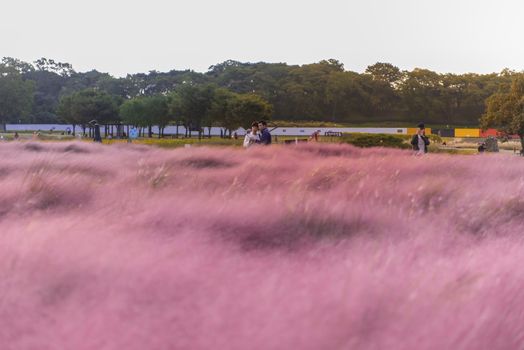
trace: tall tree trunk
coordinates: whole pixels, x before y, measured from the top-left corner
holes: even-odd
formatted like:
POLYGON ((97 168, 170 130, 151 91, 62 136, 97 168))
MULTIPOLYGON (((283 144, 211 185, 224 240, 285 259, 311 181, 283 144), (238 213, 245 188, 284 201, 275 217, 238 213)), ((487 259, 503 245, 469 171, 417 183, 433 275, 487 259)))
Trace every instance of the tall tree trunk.
POLYGON ((523 135, 519 135, 521 144, 521 153, 520 153, 523 157, 524 155, 524 133, 523 135))
POLYGON ((178 138, 179 134, 179 125, 177 121, 176 126, 176 138, 178 138))
POLYGON ((76 126, 77 125, 73 124, 73 128, 72 133, 73 136, 77 136, 75 135, 76 127, 76 126))

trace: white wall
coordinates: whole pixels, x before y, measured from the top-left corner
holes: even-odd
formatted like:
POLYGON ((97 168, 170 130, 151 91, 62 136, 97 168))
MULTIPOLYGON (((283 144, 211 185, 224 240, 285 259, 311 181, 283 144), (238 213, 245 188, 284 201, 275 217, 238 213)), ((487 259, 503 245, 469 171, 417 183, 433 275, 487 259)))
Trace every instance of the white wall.
MULTIPOLYGON (((380 133, 387 134, 407 134, 407 128, 314 128, 280 127, 273 130, 270 128, 272 135, 283 136, 308 137, 316 131, 320 129, 320 135, 323 135, 327 132, 360 133, 367 133, 376 134, 380 133)), ((72 125, 58 124, 7 124, 7 131, 50 131, 53 127, 56 133, 64 131, 68 128, 72 129, 72 125)), ((165 128, 165 134, 176 134, 176 126, 169 126, 165 128)), ((219 136, 222 128, 216 127, 211 128, 211 134, 214 136, 219 136)), ((237 134, 241 136, 245 134, 245 129, 241 128, 237 130, 237 134)), ((179 134, 185 134, 185 128, 181 126, 178 128, 179 134)), ((158 127, 153 127, 153 132, 158 134, 158 127)), ((81 128, 77 126, 76 132, 81 131, 81 128)), ((208 133, 208 128, 204 129, 206 136, 208 133)), ((104 133, 104 128, 101 126, 101 132, 104 133)), ((127 131, 127 127, 123 130, 127 131)), ((195 131, 192 135, 196 135, 195 131)), ((116 133, 116 128, 113 129, 116 133)))

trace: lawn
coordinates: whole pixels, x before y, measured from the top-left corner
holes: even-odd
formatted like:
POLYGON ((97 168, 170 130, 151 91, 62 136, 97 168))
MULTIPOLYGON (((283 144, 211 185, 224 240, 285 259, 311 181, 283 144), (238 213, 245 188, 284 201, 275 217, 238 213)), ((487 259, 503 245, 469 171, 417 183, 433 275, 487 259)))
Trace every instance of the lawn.
MULTIPOLYGON (((336 137, 320 136, 319 141, 322 143, 346 143, 354 145, 358 147, 382 147, 408 149, 411 147, 409 143, 411 136, 403 135, 347 133, 342 138, 336 137)), ((140 138, 132 142, 135 144, 150 145, 162 148, 176 148, 185 147, 189 145, 193 147, 197 146, 226 146, 241 147, 243 142, 243 136, 237 139, 214 137, 209 138, 205 137, 201 139, 196 138, 140 138)), ((479 139, 457 138, 441 138, 435 135, 430 135, 431 144, 430 149, 430 153, 438 153, 461 154, 465 155, 478 154, 477 150, 479 139), (446 141, 447 147, 441 144, 446 141)), ((41 141, 60 141, 60 142, 77 140, 79 139, 72 136, 63 135, 56 133, 42 132, 37 139, 41 141)), ((504 151, 520 151, 520 142, 516 141, 510 141, 503 143, 499 143, 500 149, 504 151)), ((300 140, 305 140, 309 137, 279 136, 274 138, 274 143, 282 144, 287 141, 300 140)), ((103 139, 103 144, 125 144, 128 140, 110 139, 103 139)), ((27 141, 33 140, 33 133, 20 133, 20 140, 27 141)), ((14 133, 3 133, 4 140, 12 141, 14 133)), ((82 142, 92 142, 91 138, 82 138, 82 142)))

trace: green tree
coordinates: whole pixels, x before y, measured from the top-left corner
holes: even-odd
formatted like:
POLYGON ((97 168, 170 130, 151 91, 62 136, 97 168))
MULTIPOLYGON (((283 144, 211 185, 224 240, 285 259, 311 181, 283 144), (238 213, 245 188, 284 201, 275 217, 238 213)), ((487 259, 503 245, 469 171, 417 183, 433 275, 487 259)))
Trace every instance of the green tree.
MULTIPOLYGON (((75 72, 70 64, 44 58, 30 64, 12 57, 3 57, 1 67, 10 70, 9 76, 1 76, 3 86, 17 79, 27 86, 33 81, 32 108, 28 113, 27 104, 15 102, 15 97, 3 98, 2 103, 16 105, 23 113, 9 112, 7 116, 13 120, 36 123, 52 123, 57 121, 60 98, 88 89, 104 92, 112 96, 117 104, 125 100, 142 97, 169 96, 170 119, 196 130, 215 125, 237 125, 238 121, 231 113, 218 116, 211 110, 230 105, 234 99, 216 91, 218 87, 234 94, 257 94, 274 106, 273 117, 277 119, 315 121, 331 121, 356 123, 365 122, 416 122, 422 120, 431 123, 458 125, 478 125, 478 120, 486 111, 485 99, 499 91, 509 90, 513 79, 522 74, 508 69, 492 74, 441 74, 423 69, 415 69, 409 72, 401 71, 392 64, 379 62, 368 67, 363 74, 345 70, 341 62, 331 59, 301 66, 278 63, 228 61, 213 66, 204 74, 188 70, 161 72, 153 70, 147 73, 131 74, 123 78, 116 78, 108 74, 93 70, 86 72, 75 72), (219 103, 214 99, 223 100, 219 103)), ((148 124, 161 124, 166 122, 150 120, 148 124)), ((9 94, 16 94, 17 89, 8 88, 9 94)), ((142 115, 145 121, 151 115, 142 115)))
POLYGON ((209 122, 208 114, 210 113, 213 101, 214 91, 217 89, 215 85, 209 84, 197 86, 195 85, 185 84, 169 96, 169 113, 179 120, 181 120, 186 130, 186 137, 189 130, 189 136, 191 136, 191 130, 198 130, 200 137, 203 125, 203 121, 209 122))
POLYGON ((347 72, 338 71, 330 73, 325 93, 326 103, 330 107, 331 111, 329 120, 335 122, 347 119, 363 116, 369 113, 371 107, 368 93, 364 90, 359 74, 352 72, 347 72))
POLYGON ((239 122, 241 126, 247 129, 253 121, 268 120, 271 118, 273 112, 273 108, 270 103, 269 103, 260 96, 253 94, 244 94, 242 95, 238 95, 233 99, 229 105, 231 115, 239 122))
POLYGON ((168 101, 167 97, 160 95, 148 97, 143 97, 142 102, 144 106, 144 112, 147 117, 148 125, 148 137, 152 137, 152 125, 157 125, 159 128, 159 138, 163 136, 164 130, 171 120, 169 112, 168 101))
POLYGON ((152 126, 157 125, 159 128, 159 138, 163 136, 164 130, 171 120, 168 105, 168 97, 162 95, 138 97, 126 101, 120 106, 119 113, 124 123, 133 125, 142 128, 148 128, 148 137, 152 137, 152 126))
POLYGON ((418 121, 435 122, 442 120, 443 110, 441 95, 442 90, 441 85, 441 77, 438 73, 424 69, 416 69, 411 72, 408 72, 404 81, 400 84, 399 89, 403 100, 403 104, 407 107, 407 119, 412 122, 418 121))
POLYGON ((123 123, 134 126, 139 127, 145 127, 147 126, 145 118, 145 108, 144 104, 140 98, 132 98, 134 99, 127 100, 120 106, 119 110, 119 114, 123 123))
POLYGON ((0 64, 0 128, 5 130, 5 124, 8 122, 16 122, 30 113, 33 102, 33 97, 34 83, 28 80, 24 80, 20 73, 16 68, 0 64))
POLYGON ((90 121, 95 120, 101 124, 116 123, 119 121, 118 107, 113 97, 106 93, 90 89, 86 89, 73 94, 70 96, 64 96, 61 100, 58 109, 61 119, 73 125, 79 125, 85 130, 90 121))
POLYGON ((60 100, 57 109, 57 113, 60 119, 58 121, 72 124, 73 128, 73 135, 76 135, 76 124, 80 124, 80 120, 75 119, 77 116, 73 114, 73 108, 72 110, 73 102, 73 98, 72 94, 67 96, 63 96, 60 100))
POLYGON ((224 88, 219 88, 214 91, 214 94, 210 109, 207 115, 206 125, 207 124, 211 126, 215 124, 230 132, 239 128, 242 124, 242 120, 236 115, 231 112, 239 95, 224 88))
POLYGON ((70 76, 75 73, 75 72, 71 64, 67 63, 58 62, 52 59, 40 58, 34 62, 35 66, 38 70, 43 71, 53 72, 60 75, 65 76, 70 76))
POLYGON ((32 64, 10 57, 4 57, 2 61, 4 65, 14 68, 21 74, 23 79, 33 81, 35 85, 33 93, 33 97, 34 101, 32 110, 26 117, 24 122, 37 123, 54 123, 58 122, 57 111, 58 104, 61 91, 73 71, 70 64, 57 62, 43 58, 37 61, 38 63, 36 67, 32 64))
MULTIPOLYGON (((292 69, 284 80, 283 87, 286 102, 287 106, 284 111, 277 111, 277 115, 283 114, 287 115, 291 119, 333 120, 333 99, 328 98, 328 90, 330 82, 330 77, 334 74, 344 72, 343 65, 334 59, 313 64, 305 65, 298 67, 292 69)), ((340 111, 339 107, 334 109, 340 111)))
POLYGON ((25 78, 34 81, 35 85, 34 96, 34 102, 30 117, 31 122, 36 123, 53 123, 57 122, 57 109, 63 86, 66 84, 67 78, 54 72, 39 70, 34 70, 24 74, 25 78))
POLYGON ((393 87, 399 84, 405 75, 399 70, 399 68, 389 63, 382 63, 378 62, 378 63, 368 66, 365 73, 370 74, 374 80, 384 82, 388 84, 393 87))
POLYGON ((520 74, 515 76, 512 84, 509 90, 497 92, 488 98, 486 102, 487 110, 480 120, 482 129, 492 128, 496 128, 500 131, 508 135, 519 135, 523 151, 524 149, 524 75, 520 74))
POLYGON ((15 69, 21 74, 25 74, 31 72, 33 72, 35 69, 33 65, 15 58, 9 57, 3 57, 2 60, 2 64, 7 67, 10 67, 15 69))

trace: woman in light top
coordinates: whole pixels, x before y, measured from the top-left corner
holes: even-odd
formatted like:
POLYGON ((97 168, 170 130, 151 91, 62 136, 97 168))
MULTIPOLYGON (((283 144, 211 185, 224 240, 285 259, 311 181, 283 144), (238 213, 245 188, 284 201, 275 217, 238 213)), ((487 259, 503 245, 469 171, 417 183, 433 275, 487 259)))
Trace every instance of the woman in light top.
POLYGON ((258 132, 258 124, 257 122, 253 122, 251 127, 251 131, 246 134, 244 140, 243 147, 248 148, 256 144, 260 143, 260 136, 258 132))

